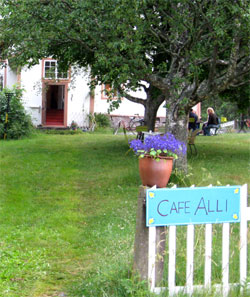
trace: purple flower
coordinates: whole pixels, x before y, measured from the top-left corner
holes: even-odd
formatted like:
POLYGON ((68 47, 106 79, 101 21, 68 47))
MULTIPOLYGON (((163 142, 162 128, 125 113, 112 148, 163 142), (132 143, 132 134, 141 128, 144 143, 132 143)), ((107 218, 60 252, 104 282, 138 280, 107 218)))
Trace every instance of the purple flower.
POLYGON ((157 158, 159 155, 170 156, 177 158, 177 156, 182 154, 186 154, 186 147, 185 143, 176 139, 174 135, 170 133, 167 133, 162 136, 160 135, 156 135, 148 136, 143 143, 141 140, 132 140, 130 143, 130 147, 134 151, 136 155, 139 155, 139 157, 144 157, 145 153, 157 158))

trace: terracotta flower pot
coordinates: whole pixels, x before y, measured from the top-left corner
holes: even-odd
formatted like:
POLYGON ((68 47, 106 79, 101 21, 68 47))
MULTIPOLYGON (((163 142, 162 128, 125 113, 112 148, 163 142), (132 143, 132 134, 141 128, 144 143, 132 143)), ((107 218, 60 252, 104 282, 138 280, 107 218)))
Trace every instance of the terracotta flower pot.
POLYGON ((142 182, 143 185, 151 187, 155 185, 159 188, 161 188, 166 187, 166 186, 168 182, 172 171, 173 163, 173 158, 171 157, 160 157, 160 161, 157 161, 153 158, 145 156, 144 158, 139 159, 139 171, 142 182))

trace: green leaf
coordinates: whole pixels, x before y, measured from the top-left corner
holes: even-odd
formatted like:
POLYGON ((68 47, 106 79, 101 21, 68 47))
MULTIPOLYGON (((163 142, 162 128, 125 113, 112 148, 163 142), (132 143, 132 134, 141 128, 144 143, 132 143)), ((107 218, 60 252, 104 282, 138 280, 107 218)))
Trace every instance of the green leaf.
POLYGON ((150 151, 149 155, 150 154, 152 156, 156 156, 157 155, 156 151, 150 151))

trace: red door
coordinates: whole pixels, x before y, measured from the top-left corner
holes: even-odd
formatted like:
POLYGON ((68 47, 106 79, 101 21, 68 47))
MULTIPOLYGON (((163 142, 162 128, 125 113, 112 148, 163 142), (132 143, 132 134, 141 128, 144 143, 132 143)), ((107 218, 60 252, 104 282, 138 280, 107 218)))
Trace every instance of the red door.
POLYGON ((60 84, 52 85, 52 84, 46 86, 46 90, 44 98, 43 107, 43 125, 48 126, 66 126, 66 120, 65 99, 65 84, 60 84))

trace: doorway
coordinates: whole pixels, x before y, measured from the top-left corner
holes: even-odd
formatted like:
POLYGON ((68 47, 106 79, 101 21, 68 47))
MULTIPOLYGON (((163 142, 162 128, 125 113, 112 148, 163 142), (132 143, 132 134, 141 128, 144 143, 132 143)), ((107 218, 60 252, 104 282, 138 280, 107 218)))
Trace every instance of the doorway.
POLYGON ((65 124, 65 85, 47 85, 46 89, 45 98, 45 120, 44 122, 46 126, 64 126, 65 124))

